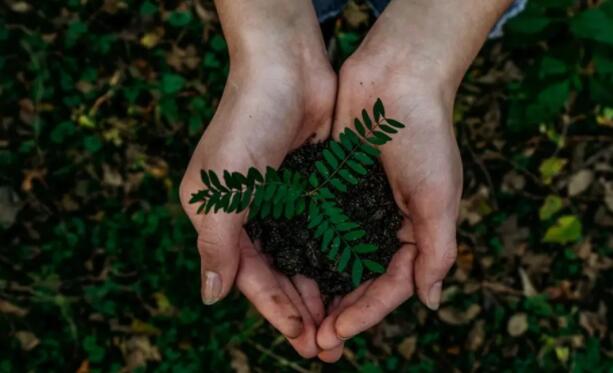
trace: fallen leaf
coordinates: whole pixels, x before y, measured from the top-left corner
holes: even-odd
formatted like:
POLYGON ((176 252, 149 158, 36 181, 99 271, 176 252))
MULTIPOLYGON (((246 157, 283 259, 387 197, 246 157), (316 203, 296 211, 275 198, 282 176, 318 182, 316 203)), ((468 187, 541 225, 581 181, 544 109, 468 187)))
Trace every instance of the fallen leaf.
POLYGON ((126 364, 126 371, 132 371, 139 367, 145 367, 148 361, 161 361, 161 354, 156 346, 152 345, 148 337, 142 336, 134 336, 129 339, 121 341, 118 346, 123 354, 126 364))
POLYGON ((539 210, 539 216, 540 220, 546 220, 552 217, 556 213, 562 209, 563 205, 563 200, 558 196, 554 195, 550 195, 546 197, 546 198, 543 204, 539 210))
POLYGON ((27 170, 23 171, 24 176, 21 187, 24 192, 30 192, 32 189, 34 180, 37 180, 44 184, 44 177, 46 176, 47 170, 45 169, 33 169, 31 170, 27 170))
POLYGON ((155 326, 151 324, 138 319, 133 319, 130 328, 132 332, 137 334, 156 335, 160 335, 161 333, 160 329, 155 326))
POLYGON ((35 348, 40 342, 40 341, 32 332, 26 331, 16 331, 15 336, 19 341, 21 345, 21 348, 25 351, 29 351, 35 348))
POLYGON ((485 320, 479 320, 475 322, 473 327, 469 333, 466 343, 466 348, 471 351, 476 351, 482 346, 485 339, 485 320))
POLYGON ((102 164, 103 172, 103 184, 114 187, 118 187, 123 185, 124 181, 122 175, 115 169, 106 164, 102 164))
POLYGON ((523 295, 527 297, 538 295, 538 293, 535 289, 528 275, 524 269, 520 267, 518 270, 522 284, 523 291, 523 295))
POLYGON ((568 360, 570 353, 570 351, 568 347, 564 346, 557 346, 555 349, 556 356, 562 363, 566 363, 568 360))
POLYGON ((554 157, 550 157, 552 158, 545 159, 541 164, 539 168, 543 182, 546 184, 550 184, 553 178, 559 174, 566 164, 568 160, 554 157))
POLYGON ((146 48, 150 49, 154 47, 158 44, 162 37, 164 32, 162 28, 157 28, 157 29, 151 32, 146 33, 142 36, 140 40, 140 44, 144 46, 146 48))
POLYGON ((15 223, 17 215, 21 209, 21 204, 18 195, 10 188, 3 185, 0 189, 0 226, 7 228, 11 226, 15 223))
POLYGON ((605 204, 609 210, 609 211, 613 212, 613 182, 605 184, 605 195, 604 200, 605 204))
POLYGON ((250 368, 248 358, 246 354, 242 351, 235 347, 231 347, 229 350, 231 358, 231 362, 230 365, 236 373, 250 373, 250 368))
POLYGON ((411 336, 403 339, 403 340, 398 346, 398 350, 401 356, 407 360, 411 360, 411 359, 414 354, 416 350, 417 344, 417 337, 415 336, 411 336))
POLYGON ((365 23, 368 22, 369 16, 369 10, 364 6, 357 5, 354 1, 350 1, 346 6, 343 12, 343 17, 352 28, 356 28, 365 23))
POLYGON ((575 196, 580 194, 586 190, 591 184, 594 179, 594 172, 588 169, 583 169, 571 176, 568 186, 568 194, 571 196, 575 196))
POLYGON ((90 365, 89 360, 85 359, 80 365, 76 372, 77 373, 89 373, 90 371, 90 365))
POLYGON ((517 313, 510 318, 507 325, 507 330, 510 335, 514 337, 520 336, 526 332, 528 328, 528 321, 526 313, 517 313))
POLYGON ((547 230, 543 239, 543 242, 565 244, 572 242, 576 242, 581 239, 582 233, 582 225, 580 220, 575 215, 567 215, 559 218, 556 223, 547 230))
POLYGON ((17 1, 13 3, 12 2, 11 6, 11 10, 17 13, 24 13, 28 12, 32 9, 31 5, 24 1, 17 1))
POLYGON ((481 307, 476 304, 472 304, 464 311, 458 309, 453 307, 448 307, 442 308, 438 311, 438 315, 441 320, 448 324, 453 325, 461 325, 466 324, 476 317, 481 311, 481 307))
POLYGON ((28 314, 28 310, 22 308, 2 299, 0 299, 0 313, 17 316, 18 317, 22 317, 28 314))

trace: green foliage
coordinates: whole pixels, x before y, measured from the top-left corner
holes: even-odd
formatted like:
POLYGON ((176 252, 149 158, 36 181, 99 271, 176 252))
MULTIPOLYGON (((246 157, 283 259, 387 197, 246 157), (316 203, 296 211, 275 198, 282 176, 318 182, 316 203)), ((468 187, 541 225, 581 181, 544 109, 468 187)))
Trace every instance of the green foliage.
POLYGON ((346 271, 351 261, 351 275, 353 283, 356 287, 361 283, 364 268, 376 273, 384 272, 382 266, 370 260, 364 264, 361 255, 377 251, 377 245, 360 242, 366 233, 360 226, 343 213, 342 207, 335 204, 335 193, 347 193, 349 186, 356 185, 367 172, 367 168, 375 164, 380 153, 378 147, 392 140, 391 136, 405 126, 398 121, 385 116, 385 109, 381 100, 377 98, 372 110, 372 116, 364 109, 361 113, 361 119, 355 118, 354 129, 348 127, 339 135, 339 141, 331 140, 327 148, 322 151, 323 159, 315 162, 315 170, 306 178, 297 171, 285 169, 281 172, 269 167, 264 178, 256 168, 250 168, 246 176, 238 172, 223 171, 223 182, 214 170, 201 170, 202 181, 206 188, 193 194, 190 203, 199 203, 198 213, 216 212, 221 210, 227 213, 241 212, 249 207, 249 219, 271 217, 290 219, 297 215, 304 213, 308 204, 308 228, 313 230, 315 238, 321 238, 321 249, 329 259, 335 261, 338 272, 346 271), (312 188, 307 190, 307 183, 312 188))

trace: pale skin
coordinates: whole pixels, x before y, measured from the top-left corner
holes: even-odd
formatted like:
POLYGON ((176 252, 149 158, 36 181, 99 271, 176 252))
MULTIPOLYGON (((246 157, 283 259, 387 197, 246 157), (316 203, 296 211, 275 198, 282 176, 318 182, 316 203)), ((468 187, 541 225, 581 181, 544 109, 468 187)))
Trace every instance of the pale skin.
POLYGON ((337 77, 330 65, 311 0, 217 0, 216 5, 230 53, 230 73, 217 111, 195 150, 182 181, 180 191, 182 204, 198 233, 197 247, 201 256, 202 297, 205 304, 213 304, 226 296, 234 284, 272 325, 282 333, 301 356, 333 363, 341 357, 344 341, 376 324, 415 293, 433 311, 439 307, 442 283, 456 256, 455 228, 462 187, 462 166, 453 131, 452 116, 455 94, 464 74, 485 40, 490 29, 512 0, 393 0, 380 16, 357 51, 346 61, 337 77), (366 283, 325 309, 316 283, 303 276, 288 278, 275 270, 243 230, 246 214, 195 214, 197 206, 187 203, 191 194, 201 188, 200 169, 245 171, 250 167, 278 166, 290 151, 310 141, 320 141, 336 135, 366 108, 370 108, 377 97, 382 98, 388 114, 408 125, 382 148, 382 161, 396 201, 405 218, 398 235, 402 244, 383 275, 366 283))

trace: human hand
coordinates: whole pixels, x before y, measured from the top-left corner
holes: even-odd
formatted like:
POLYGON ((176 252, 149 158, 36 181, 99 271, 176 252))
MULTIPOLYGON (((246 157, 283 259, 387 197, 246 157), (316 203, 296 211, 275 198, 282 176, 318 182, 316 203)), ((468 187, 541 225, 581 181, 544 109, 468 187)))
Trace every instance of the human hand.
POLYGON ((415 292, 430 309, 438 309, 443 280, 456 258, 455 230, 462 187, 462 165, 452 126, 453 103, 456 91, 465 73, 496 21, 513 0, 468 0, 460 2, 448 0, 415 0, 408 2, 391 2, 372 28, 358 49, 343 66, 340 73, 333 135, 338 135, 364 107, 369 107, 379 96, 385 104, 387 114, 407 125, 391 142, 382 147, 382 161, 396 201, 405 218, 398 235, 402 244, 383 275, 362 285, 339 301, 338 307, 325 318, 318 331, 317 341, 320 348, 331 349, 343 345, 343 341, 376 324, 415 292))
MULTIPOLYGON (((290 279, 274 270, 255 244, 249 238, 243 228, 247 213, 235 214, 218 213, 196 214, 198 206, 189 203, 192 194, 202 188, 200 169, 213 170, 220 173, 224 170, 236 171, 244 173, 253 165, 263 171, 267 166, 278 167, 287 153, 309 141, 320 141, 328 137, 331 124, 336 88, 336 77, 327 60, 314 15, 310 25, 288 27, 286 21, 276 26, 273 21, 292 14, 286 13, 249 27, 242 33, 243 25, 232 24, 243 21, 237 15, 234 2, 219 2, 218 8, 229 46, 231 66, 227 83, 216 113, 197 146, 185 173, 180 189, 181 204, 198 232, 197 245, 201 260, 202 299, 205 304, 213 304, 227 295, 235 281, 238 288, 270 323, 282 333, 303 357, 314 357, 319 351, 315 341, 316 329, 324 316, 323 304, 316 283, 302 276, 290 279)), ((266 3, 249 12, 250 21, 259 12, 266 15, 266 3)), ((275 11, 285 12, 288 5, 280 5, 275 11)), ((250 11, 242 8, 237 11, 250 11)))

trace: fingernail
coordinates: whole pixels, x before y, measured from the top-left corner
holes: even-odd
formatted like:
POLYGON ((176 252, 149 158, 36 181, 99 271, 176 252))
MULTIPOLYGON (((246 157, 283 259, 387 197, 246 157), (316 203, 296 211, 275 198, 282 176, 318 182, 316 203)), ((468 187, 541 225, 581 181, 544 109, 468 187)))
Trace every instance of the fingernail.
POLYGON ((441 295, 442 285, 442 281, 437 281, 439 282, 434 283, 430 290, 428 294, 427 306, 432 310, 436 310, 439 308, 441 295))
POLYGON ((206 305, 211 305, 217 302, 219 299, 221 291, 221 280, 219 274, 211 271, 205 271, 203 288, 202 297, 203 303, 206 305))

